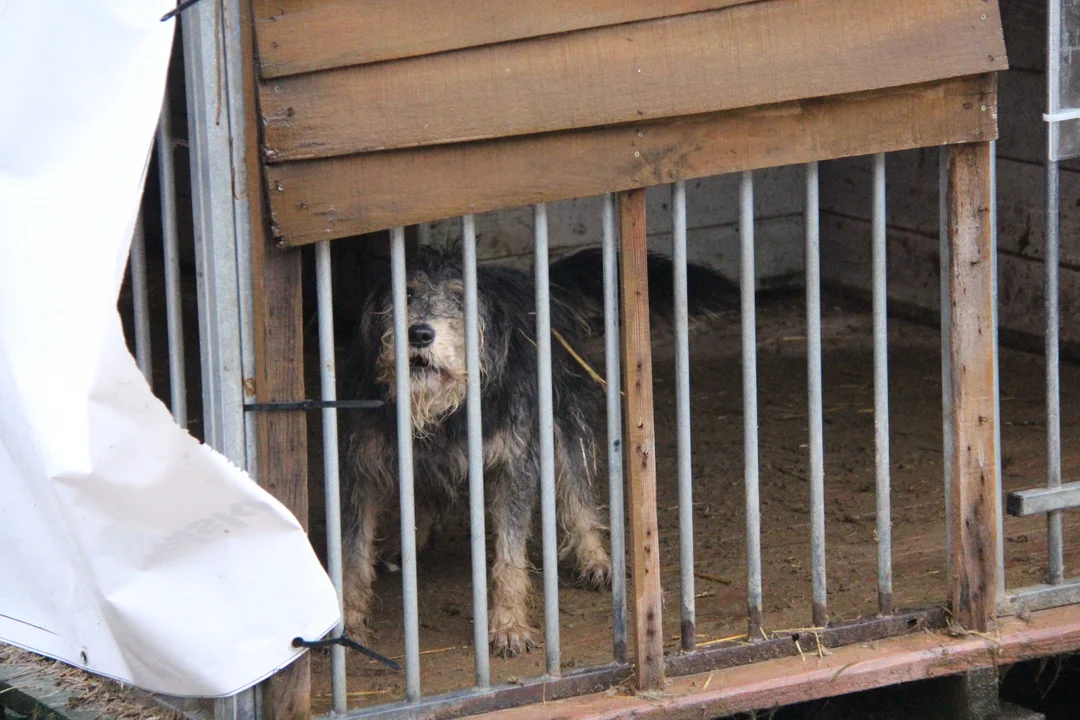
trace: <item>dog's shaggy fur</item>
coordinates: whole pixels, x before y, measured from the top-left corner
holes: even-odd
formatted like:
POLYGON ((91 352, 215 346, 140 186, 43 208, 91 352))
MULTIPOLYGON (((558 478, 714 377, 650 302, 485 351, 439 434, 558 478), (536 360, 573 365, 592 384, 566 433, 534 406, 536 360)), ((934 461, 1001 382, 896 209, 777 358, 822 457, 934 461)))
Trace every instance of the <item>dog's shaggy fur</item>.
MULTIPOLYGON (((532 593, 526 549, 539 487, 538 391, 534 285, 528 274, 504 267, 480 266, 477 275, 480 340, 485 496, 495 537, 489 635, 492 652, 511 656, 534 647, 534 634, 529 615, 532 593)), ((421 250, 407 266, 409 347, 418 548, 424 546, 440 516, 468 488, 463 288, 460 258, 456 253, 421 250)), ((610 585, 611 563, 600 533, 604 526, 596 501, 605 455, 594 430, 602 427, 604 391, 559 342, 552 342, 552 356, 557 512, 563 535, 559 558, 571 557, 583 584, 598 589, 610 585)), ((397 505, 397 437, 395 403, 389 401, 381 410, 357 412, 348 433, 345 516, 345 621, 351 633, 366 638, 377 555, 374 539, 385 511, 397 505)), ((377 282, 366 299, 345 375, 353 384, 347 395, 392 400, 395 392, 392 305, 389 281, 377 282)), ((580 348, 602 321, 601 254, 590 249, 551 264, 551 325, 573 348, 580 348)), ((738 290, 710 271, 690 266, 691 310, 698 312, 730 307, 738 302, 738 290)), ((655 256, 648 262, 654 311, 671 310, 671 262, 655 256)))

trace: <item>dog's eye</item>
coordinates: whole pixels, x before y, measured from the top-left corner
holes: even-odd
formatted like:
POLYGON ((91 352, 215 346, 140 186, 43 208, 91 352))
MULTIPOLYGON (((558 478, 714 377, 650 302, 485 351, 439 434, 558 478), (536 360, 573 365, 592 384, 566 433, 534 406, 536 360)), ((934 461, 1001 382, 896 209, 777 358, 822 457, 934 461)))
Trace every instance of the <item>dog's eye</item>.
POLYGON ((412 288, 407 288, 406 294, 407 300, 410 300, 414 299, 415 294, 412 288))

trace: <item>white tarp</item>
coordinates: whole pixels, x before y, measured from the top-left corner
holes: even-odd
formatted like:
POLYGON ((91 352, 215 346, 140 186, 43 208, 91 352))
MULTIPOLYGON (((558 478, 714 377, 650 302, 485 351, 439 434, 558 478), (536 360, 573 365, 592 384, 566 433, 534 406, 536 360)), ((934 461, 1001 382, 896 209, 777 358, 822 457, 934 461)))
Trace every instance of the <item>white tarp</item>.
POLYGON ((158 22, 173 3, 162 0, 0 0, 0 639, 151 690, 178 695, 222 696, 247 688, 296 658, 292 637, 319 638, 333 627, 339 616, 335 593, 294 516, 230 463, 176 426, 165 407, 153 396, 125 346, 116 303, 163 91, 175 21, 158 22))

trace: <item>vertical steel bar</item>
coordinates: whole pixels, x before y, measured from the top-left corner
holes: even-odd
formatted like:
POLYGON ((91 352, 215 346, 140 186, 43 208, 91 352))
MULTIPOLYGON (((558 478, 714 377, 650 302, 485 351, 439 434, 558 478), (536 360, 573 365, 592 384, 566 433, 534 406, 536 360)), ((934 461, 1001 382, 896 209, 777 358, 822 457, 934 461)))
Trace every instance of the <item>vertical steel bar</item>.
POLYGON ((153 387, 153 382, 147 273, 147 264, 145 246, 145 232, 142 212, 140 208, 136 221, 131 243, 130 256, 130 267, 135 339, 135 352, 137 365, 149 384, 153 387))
POLYGON ((890 614, 892 610, 891 526, 890 489, 889 430, 887 339, 886 224, 885 192, 886 188, 885 155, 881 152, 873 157, 873 186, 872 237, 874 382, 874 407, 876 474, 876 506, 878 546, 878 585, 879 609, 882 614, 890 614))
POLYGON ((1003 600, 1005 595, 1004 532, 1004 518, 1003 491, 1000 397, 999 347, 998 316, 998 249, 996 141, 989 141, 989 198, 990 204, 989 221, 991 233, 991 320, 993 331, 992 341, 994 350, 992 367, 993 377, 993 406, 995 422, 994 452, 995 472, 995 493, 998 500, 996 504, 997 538, 996 548, 997 576, 997 600, 1003 600))
POLYGON ((951 499, 952 473, 954 449, 953 436, 952 372, 951 359, 951 316, 950 249, 948 231, 948 146, 942 146, 939 151, 939 241, 941 368, 943 428, 943 469, 945 512, 945 526, 946 578, 952 578, 952 544, 951 519, 953 511, 951 499))
POLYGON ((817 161, 806 164, 805 239, 808 390, 811 546, 812 586, 812 623, 818 627, 826 625, 828 620, 827 607, 823 429, 820 269, 819 168, 817 161))
POLYGON ((686 182, 678 181, 672 185, 674 319, 675 331, 677 448, 677 468, 680 557, 681 625, 681 646, 684 651, 691 651, 695 648, 696 622, 694 579, 693 487, 691 457, 689 340, 688 319, 686 182))
MULTIPOLYGON (((247 193, 236 194, 235 189, 246 187, 245 107, 239 0, 226 0, 220 3, 196 5, 182 15, 191 167, 193 212, 198 285, 204 440, 237 465, 254 472, 252 418, 245 418, 243 370, 253 363, 251 315, 239 309, 251 299, 243 280, 250 277, 250 264, 245 262, 251 247, 247 193)), ((214 702, 214 717, 247 720, 256 717, 257 694, 251 690, 214 702)))
MULTIPOLYGON (((1044 270, 1045 314, 1045 351, 1047 462, 1047 486, 1053 488, 1061 486, 1061 444, 1059 350, 1059 288, 1058 284, 1060 187, 1058 161, 1046 159, 1046 200, 1044 270)), ((1062 527, 1062 511, 1054 511, 1048 514, 1049 576, 1050 584, 1061 584, 1064 578, 1062 527)))
POLYGON ((625 527, 623 484, 623 448, 620 351, 619 347, 620 337, 617 241, 615 222, 615 199, 612 193, 604 195, 602 213, 605 338, 609 496, 609 519, 612 559, 613 653, 615 662, 623 663, 627 662, 627 629, 625 527))
MULTIPOLYGON (((1061 485, 1059 346, 1059 301, 1058 274, 1060 231, 1059 219, 1060 203, 1059 167, 1057 150, 1059 126, 1056 122, 1048 122, 1047 129, 1046 181, 1044 271, 1046 408, 1047 456, 1047 486, 1053 488, 1061 485)), ((1062 3, 1058 0, 1047 0, 1047 112, 1053 114, 1060 110, 1062 3)), ((1064 579, 1064 572, 1061 510, 1048 513, 1049 580, 1051 584, 1060 584, 1064 579)))
POLYGON ((462 231, 466 365, 467 373, 467 404, 470 532, 473 592, 473 624, 476 685, 481 688, 490 688, 490 677, 487 635, 488 617, 485 530, 484 476, 483 469, 484 462, 481 405, 481 378, 478 301, 477 292, 477 265, 475 220, 473 214, 462 217, 462 231))
POLYGON ((157 152, 159 172, 165 268, 165 290, 171 411, 175 420, 182 428, 187 426, 186 384, 181 293, 179 246, 176 199, 176 183, 174 161, 174 140, 171 125, 171 108, 168 91, 166 92, 157 132, 157 152))
POLYGON ((407 701, 414 702, 420 699, 420 684, 415 521, 410 375, 407 335, 408 330, 406 286, 405 243, 404 227, 391 229, 391 251, 394 341, 395 347, 395 388, 397 417, 402 561, 401 568, 403 589, 406 695, 407 701))
POLYGON ((748 584, 748 636, 755 640, 762 632, 763 617, 760 531, 759 470, 757 400, 755 287, 756 281, 754 250, 754 192, 752 171, 744 171, 741 176, 740 193, 740 277, 743 382, 746 537, 748 584))
POLYGON ((537 204, 534 208, 535 279, 539 398, 539 434, 544 597, 546 668, 548 676, 560 675, 560 653, 556 526, 553 405, 551 363, 550 291, 548 275, 548 223, 545 204, 537 204))
MULTIPOLYGON (((327 570, 337 594, 339 607, 343 607, 342 580, 342 547, 338 431, 337 409, 325 407, 322 411, 322 424, 327 545, 327 570)), ((331 261, 329 241, 318 243, 315 247, 321 394, 323 401, 337 400, 331 261)), ((347 710, 346 697, 345 648, 336 644, 331 649, 331 691, 333 713, 343 713, 347 710)), ((335 629, 335 636, 344 633, 343 621, 335 629)))

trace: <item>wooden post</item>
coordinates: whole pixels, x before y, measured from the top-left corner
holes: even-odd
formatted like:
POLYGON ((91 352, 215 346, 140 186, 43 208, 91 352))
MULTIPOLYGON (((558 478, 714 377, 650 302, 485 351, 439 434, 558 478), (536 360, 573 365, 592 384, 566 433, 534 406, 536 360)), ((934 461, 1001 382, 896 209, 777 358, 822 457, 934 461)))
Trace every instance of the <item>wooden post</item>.
POLYGON ((991 144, 984 142, 957 145, 948 152, 947 214, 950 251, 952 396, 953 402, 953 439, 952 478, 948 501, 951 505, 952 572, 950 598, 954 621, 970 631, 985 632, 994 624, 998 574, 997 558, 999 497, 995 461, 995 352, 993 327, 994 239, 991 223, 991 144))
MULTIPOLYGON (((261 134, 258 119, 253 30, 252 0, 242 3, 242 49, 244 54, 243 75, 246 102, 245 115, 247 188, 251 212, 255 378, 245 378, 245 384, 253 382, 258 402, 303 400, 305 396, 301 256, 299 252, 278 248, 271 232, 260 160, 261 134)), ((307 420, 303 411, 262 413, 257 417, 258 461, 258 482, 288 508, 307 531, 308 525, 307 420)), ((311 717, 311 689, 310 656, 306 653, 263 683, 262 717, 268 720, 306 720, 311 717)))
POLYGON ((663 682, 663 638, 661 618, 661 594, 656 492, 655 435, 653 412, 653 388, 648 291, 645 197, 644 188, 619 193, 621 299, 626 431, 625 462, 629 508, 629 539, 632 581, 631 604, 632 632, 636 649, 636 682, 638 690, 659 690, 663 682))

